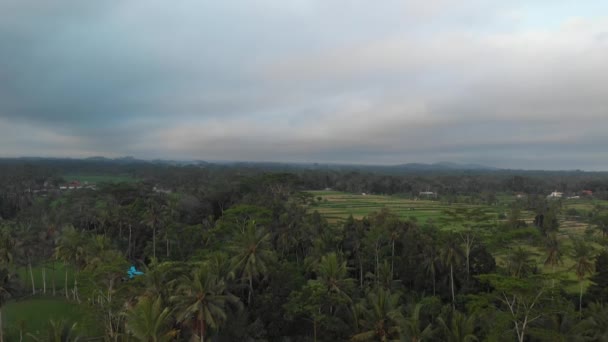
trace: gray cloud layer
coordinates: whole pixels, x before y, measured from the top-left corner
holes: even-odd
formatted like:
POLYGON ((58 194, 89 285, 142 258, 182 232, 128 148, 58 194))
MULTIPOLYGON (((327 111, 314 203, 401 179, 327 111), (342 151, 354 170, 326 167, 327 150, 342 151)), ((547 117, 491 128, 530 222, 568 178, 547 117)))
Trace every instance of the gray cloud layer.
POLYGON ((321 0, 204 2, 185 0, 170 4, 164 1, 59 1, 7 0, 0 2, 0 156, 45 155, 55 156, 130 155, 141 157, 380 163, 451 161, 486 163, 503 167, 608 169, 607 135, 608 119, 608 17, 594 16, 603 5, 598 2, 575 7, 576 2, 537 1, 534 8, 526 2, 449 1, 409 2, 388 0, 374 5, 362 0, 321 0))

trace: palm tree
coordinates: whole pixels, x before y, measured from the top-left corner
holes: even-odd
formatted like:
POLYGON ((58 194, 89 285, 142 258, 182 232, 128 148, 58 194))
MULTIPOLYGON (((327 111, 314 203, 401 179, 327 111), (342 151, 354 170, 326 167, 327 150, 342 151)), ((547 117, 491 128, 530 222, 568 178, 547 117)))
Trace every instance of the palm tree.
MULTIPOLYGON (((557 238, 555 233, 550 233, 547 237, 545 241, 545 246, 547 255, 544 262, 544 266, 551 266, 553 275, 555 276, 555 268, 557 265, 562 263, 562 251, 561 246, 557 238)), ((555 285, 555 279, 552 280, 552 287, 556 286, 555 285)))
POLYGON ((463 257, 463 253, 458 242, 456 238, 452 237, 448 237, 447 242, 441 252, 441 260, 445 266, 449 266, 450 270, 450 280, 452 299, 452 306, 455 310, 455 299, 454 276, 454 266, 462 263, 463 257))
POLYGON ((166 247, 166 257, 169 258, 170 256, 170 238, 174 230, 174 222, 177 222, 179 218, 180 212, 179 213, 180 198, 178 194, 171 194, 168 198, 166 207, 168 219, 170 220, 170 223, 167 223, 164 230, 165 243, 166 247))
POLYGON ((153 248, 153 258, 156 259, 156 232, 157 228, 162 220, 162 207, 154 200, 150 199, 147 204, 147 207, 144 213, 144 218, 142 223, 149 227, 152 231, 153 235, 152 250, 153 248))
POLYGON ((579 313, 582 318, 582 306, 583 288, 583 284, 585 277, 589 274, 593 273, 594 269, 594 260, 593 251, 589 245, 580 240, 574 242, 573 256, 575 263, 574 267, 576 275, 579 281, 579 313))
POLYGON ((440 260, 440 257, 437 251, 434 243, 427 243, 422 253, 422 265, 425 270, 427 274, 431 276, 433 288, 433 297, 436 293, 436 280, 437 264, 440 260))
POLYGON ((170 299, 177 305, 177 318, 179 322, 182 322, 194 320, 198 326, 198 335, 201 342, 204 342, 207 326, 216 329, 222 326, 227 318, 227 311, 229 303, 240 307, 240 302, 237 297, 227 292, 225 282, 210 271, 207 266, 204 265, 194 270, 190 276, 182 276, 178 281, 176 290, 178 294, 170 299))
POLYGON ((1 268, 0 271, 0 342, 3 342, 4 340, 3 332, 2 309, 4 305, 13 295, 19 289, 12 274, 8 268, 1 268))
POLYGON ((76 342, 80 340, 80 337, 76 333, 77 327, 77 323, 71 323, 67 321, 63 320, 56 321, 51 319, 47 326, 47 331, 46 336, 36 336, 32 334, 28 333, 28 336, 35 341, 44 342, 76 342))
POLYGON ((437 319, 441 329, 444 334, 444 341, 449 342, 463 342, 478 341, 478 338, 474 334, 476 317, 472 315, 468 317, 458 311, 453 310, 451 314, 451 318, 448 325, 442 317, 437 319))
POLYGON ((524 277, 533 271, 532 260, 533 253, 520 247, 518 247, 512 251, 507 260, 507 266, 511 275, 515 277, 520 278, 524 277))
POLYGON ((599 303, 591 303, 586 311, 586 318, 577 325, 575 329, 580 335, 586 337, 585 341, 608 341, 608 308, 599 303))
POLYGON ((431 336, 432 330, 432 326, 429 322, 426 327, 422 328, 421 324, 420 313, 423 304, 418 303, 412 307, 411 311, 406 319, 405 319, 401 328, 401 334, 402 340, 413 342, 419 342, 425 340, 431 336))
POLYGON ((351 340, 358 341, 367 341, 372 340, 387 341, 396 339, 399 335, 399 327, 403 321, 402 308, 400 304, 400 297, 399 293, 390 294, 392 293, 382 288, 376 288, 367 294, 366 298, 360 302, 354 312, 358 312, 359 325, 364 331, 353 336, 351 340))
POLYGON ((15 241, 10 233, 10 228, 6 226, 2 226, 0 229, 0 264, 4 265, 11 264, 13 260, 13 253, 15 245, 15 241))
POLYGON ((142 296, 136 305, 127 311, 126 316, 126 328, 129 334, 138 341, 149 342, 156 342, 171 341, 177 333, 177 331, 169 328, 169 323, 171 319, 171 311, 168 307, 164 307, 160 296, 153 298, 146 296, 142 296))
MULTIPOLYGON (((70 264, 77 270, 79 270, 83 263, 86 255, 85 247, 85 243, 81 233, 77 232, 73 227, 65 227, 55 251, 56 258, 61 260, 64 262, 64 266, 70 264)), ((66 298, 69 298, 68 293, 68 287, 67 282, 68 268, 65 266, 65 283, 64 285, 66 298)), ((74 299, 78 299, 77 290, 77 275, 74 275, 74 299)))
POLYGON ((265 275, 268 270, 268 265, 273 259, 273 255, 271 245, 269 239, 270 235, 261 227, 256 227, 255 222, 249 222, 243 230, 237 232, 227 249, 233 254, 232 260, 233 268, 241 277, 241 279, 247 280, 249 284, 248 305, 251 304, 251 300, 253 291, 253 280, 265 275))
POLYGON ((348 275, 348 269, 346 265, 346 261, 340 261, 336 253, 331 253, 322 257, 317 267, 317 277, 326 287, 329 292, 341 293, 347 295, 347 293, 351 288, 353 284, 353 280, 347 277, 348 275))

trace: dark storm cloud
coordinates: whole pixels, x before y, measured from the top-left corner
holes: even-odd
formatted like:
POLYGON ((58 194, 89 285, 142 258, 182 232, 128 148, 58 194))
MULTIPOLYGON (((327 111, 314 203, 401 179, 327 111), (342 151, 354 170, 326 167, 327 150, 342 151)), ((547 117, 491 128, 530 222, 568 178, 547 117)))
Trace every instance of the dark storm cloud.
POLYGON ((388 1, 373 5, 363 0, 208 2, 188 1, 52 1, 10 0, 0 2, 0 155, 111 156, 130 154, 140 157, 387 163, 448 161, 483 162, 505 167, 550 168, 606 168, 603 133, 608 126, 607 104, 608 18, 595 15, 607 5, 590 1, 586 6, 548 6, 551 1, 494 3, 478 0, 418 2, 388 1))

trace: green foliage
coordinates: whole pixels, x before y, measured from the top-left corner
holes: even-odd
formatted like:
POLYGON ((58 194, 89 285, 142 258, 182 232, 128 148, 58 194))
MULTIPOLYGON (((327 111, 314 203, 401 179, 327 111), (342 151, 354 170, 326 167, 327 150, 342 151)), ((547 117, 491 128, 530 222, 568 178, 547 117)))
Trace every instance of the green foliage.
POLYGON ((404 319, 402 312, 403 308, 400 303, 400 294, 391 292, 382 288, 375 288, 367 294, 365 298, 358 303, 353 310, 356 314, 355 316, 358 332, 351 339, 355 341, 362 341, 377 340, 384 341, 397 339, 400 335, 400 327, 404 319))
POLYGON ((155 342, 172 341, 177 334, 177 331, 170 328, 169 325, 171 321, 171 311, 169 307, 163 305, 162 301, 160 296, 155 298, 154 297, 142 296, 134 307, 130 308, 126 313, 126 329, 128 334, 138 341, 147 342, 151 341, 155 342))
POLYGON ((29 332, 40 340, 53 340, 77 322, 76 334, 88 339, 162 341, 197 339, 233 340, 416 341, 553 341, 600 340, 604 336, 603 307, 589 303, 594 299, 602 300, 604 256, 596 259, 591 251, 601 245, 602 202, 597 200, 546 201, 545 195, 528 194, 523 198, 515 198, 513 191, 543 192, 568 175, 549 179, 508 175, 424 175, 397 177, 330 170, 304 170, 282 173, 227 166, 158 167, 151 165, 132 169, 127 173, 146 182, 103 184, 94 191, 47 192, 43 197, 23 190, 45 182, 14 175, 15 186, 0 172, 0 268, 5 279, 3 311, 9 341, 29 332), (30 305, 23 297, 30 292, 39 295, 50 282, 66 290, 56 293, 56 312, 44 307, 44 298, 32 297, 40 306, 30 305), (583 243, 568 240, 559 230, 581 237, 587 225, 594 231, 583 243), (328 187, 355 192, 301 193, 300 189, 328 187), (426 200, 415 197, 427 188, 440 193, 440 199, 426 200), (132 264, 145 273, 130 280, 126 273, 132 264), (55 319, 54 333, 46 333, 46 321, 55 319), (588 218, 563 215, 575 212, 591 213, 588 218), (535 227, 527 228, 536 215, 544 215, 535 227), (584 292, 588 279, 597 283, 584 292), (171 194, 156 191, 160 188, 174 190, 171 194), (579 301, 572 295, 578 285, 579 301), (39 320, 41 325, 28 324, 31 319, 39 320), (592 272, 593 261, 597 264, 597 275, 592 272), (21 281, 13 282, 16 270, 21 281), (69 325, 56 323, 63 317, 69 325), (576 303, 582 313, 576 318, 576 303))

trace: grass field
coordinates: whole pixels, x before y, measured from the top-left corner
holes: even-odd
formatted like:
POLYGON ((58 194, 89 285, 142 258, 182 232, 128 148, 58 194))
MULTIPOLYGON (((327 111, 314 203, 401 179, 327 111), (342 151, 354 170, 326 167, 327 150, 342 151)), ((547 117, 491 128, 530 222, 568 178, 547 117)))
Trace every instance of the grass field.
MULTIPOLYGON (((53 279, 55 282, 55 287, 57 292, 63 292, 65 281, 65 269, 63 264, 59 262, 54 263, 50 262, 44 265, 36 265, 32 267, 32 272, 34 280, 34 285, 37 291, 42 291, 44 287, 43 268, 45 269, 46 285, 47 293, 51 293, 52 289, 53 279)), ((19 267, 17 270, 17 274, 23 287, 27 292, 31 291, 31 278, 29 270, 27 267, 19 267)), ((72 269, 68 267, 68 279, 67 277, 68 288, 73 285, 74 277, 74 273, 72 269)))
MULTIPOLYGON (((497 196, 500 202, 494 206, 483 206, 460 203, 448 204, 439 201, 423 200, 416 200, 394 196, 370 195, 352 194, 334 191, 309 191, 316 198, 321 197, 321 201, 309 209, 319 211, 330 223, 338 223, 344 220, 350 215, 359 219, 386 208, 404 219, 414 219, 421 223, 432 222, 440 222, 446 218, 445 211, 450 209, 465 208, 483 208, 488 215, 498 222, 499 213, 506 214, 508 205, 516 199, 505 195, 497 196)), ((558 237, 565 247, 565 251, 562 264, 556 267, 555 271, 562 279, 562 284, 568 293, 578 293, 579 289, 577 280, 572 269, 574 262, 567 251, 571 244, 570 236, 583 236, 589 224, 568 218, 564 214, 560 219, 560 228, 558 237)), ((517 240, 492 251, 498 264, 504 266, 506 257, 512 247, 520 246, 533 253, 538 269, 545 273, 550 273, 554 271, 544 266, 545 253, 542 248, 517 240)), ((572 208, 584 212, 590 212, 598 206, 608 208, 608 201, 584 199, 563 200, 563 213, 572 208)), ((521 216, 528 224, 532 223, 533 213, 523 211, 521 216)), ((591 244, 596 250, 600 250, 602 246, 595 244, 591 244)), ((586 287, 589 282, 584 282, 586 287)))
POLYGON ((333 191, 309 191, 315 198, 322 197, 322 201, 318 205, 311 208, 311 210, 316 210, 331 222, 337 222, 347 218, 350 214, 355 218, 359 219, 385 208, 396 214, 403 219, 409 219, 414 218, 419 222, 423 223, 432 220, 439 220, 445 217, 444 213, 446 209, 469 208, 484 208, 487 214, 498 219, 498 215, 505 212, 505 205, 489 206, 484 206, 465 204, 445 204, 438 201, 426 200, 417 200, 392 196, 351 194, 333 191))
POLYGON ((42 297, 38 298, 30 298, 18 301, 12 301, 6 304, 2 309, 3 323, 7 341, 18 341, 20 327, 26 332, 36 335, 45 332, 50 319, 57 321, 63 320, 76 323, 83 331, 88 331, 91 325, 91 317, 90 313, 83 311, 83 307, 76 304, 68 302, 60 298, 49 298, 42 297))
POLYGON ((66 174, 61 177, 68 181, 78 181, 82 183, 87 182, 92 184, 107 183, 135 182, 139 180, 138 179, 128 175, 100 175, 78 174, 66 174))

